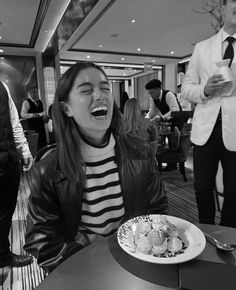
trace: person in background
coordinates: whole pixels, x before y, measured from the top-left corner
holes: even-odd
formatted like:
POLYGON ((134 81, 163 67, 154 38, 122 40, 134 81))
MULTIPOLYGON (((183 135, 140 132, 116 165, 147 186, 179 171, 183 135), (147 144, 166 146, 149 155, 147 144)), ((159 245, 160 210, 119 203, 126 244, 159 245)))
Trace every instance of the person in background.
POLYGON ((42 101, 39 99, 38 90, 35 86, 31 86, 28 90, 28 99, 23 102, 21 112, 21 116, 22 118, 27 120, 29 125, 29 130, 33 130, 39 134, 38 143, 38 150, 47 144, 46 134, 45 130, 44 121, 44 117, 46 116, 46 112, 44 111, 42 101))
POLYGON ((124 114, 124 107, 127 101, 128 99, 129 101, 129 97, 127 92, 125 91, 124 90, 121 94, 120 99, 120 110, 121 114, 124 114))
POLYGON ((51 104, 48 109, 48 124, 49 140, 49 144, 55 143, 56 142, 54 132, 52 120, 52 104, 51 104))
POLYGON ((221 161, 223 170, 224 198, 220 224, 224 226, 236 227, 236 180, 235 176, 236 166, 236 90, 229 96, 223 93, 224 87, 224 77, 220 74, 215 74, 216 68, 216 62, 225 59, 229 59, 233 62, 231 68, 236 65, 234 56, 236 45, 236 1, 230 0, 223 0, 224 20, 224 26, 217 34, 208 39, 196 44, 190 61, 185 79, 182 85, 182 95, 188 100, 197 104, 195 108, 193 119, 191 135, 191 140, 194 145, 193 157, 194 165, 194 181, 199 218, 200 223, 215 224, 215 203, 214 194, 215 180, 219 162, 221 161))
POLYGON ((150 142, 153 141, 157 140, 158 136, 157 131, 154 125, 149 119, 145 118, 144 117, 141 112, 140 107, 137 100, 133 98, 128 100, 127 101, 124 108, 124 132, 127 134, 138 137, 150 142))
POLYGON ((11 97, 10 92, 6 84, 0 81, 0 161, 0 268, 9 266, 12 267, 21 267, 27 265, 33 261, 32 257, 23 255, 17 255, 11 252, 10 249, 9 235, 11 226, 12 218, 16 205, 20 180, 21 166, 19 159, 19 153, 23 159, 23 170, 29 170, 33 162, 33 158, 30 152, 28 144, 23 132, 22 126, 19 121, 18 113, 14 103, 11 97))
MULTIPOLYGON (((152 80, 148 82, 145 86, 145 90, 146 89, 150 96, 150 100, 149 111, 146 117, 153 121, 157 120, 158 121, 167 121, 171 123, 172 130, 176 125, 178 128, 178 121, 171 117, 171 112, 176 111, 182 111, 182 109, 175 94, 172 91, 168 90, 162 90, 162 84, 160 80, 156 79, 152 79, 152 80)), ((176 170, 177 168, 177 164, 175 163, 169 163, 161 170, 164 171, 169 171, 176 170)))
POLYGON ((180 111, 182 110, 176 96, 172 91, 168 90, 162 90, 162 84, 160 80, 156 79, 152 79, 152 80, 148 82, 145 86, 145 88, 150 96, 149 112, 148 113, 146 117, 152 120, 158 119, 164 121, 171 121, 171 112, 174 111, 180 111))
POLYGON ((152 154, 150 144, 146 141, 125 135, 122 131, 121 115, 114 101, 106 74, 100 67, 91 62, 78 62, 65 72, 58 83, 52 110, 54 130, 58 147, 33 167, 31 179, 31 193, 29 198, 25 250, 37 258, 39 266, 49 272, 74 253, 101 237, 105 237, 114 233, 122 222, 132 217, 149 213, 166 214, 168 209, 168 203, 162 180, 159 174, 155 158, 152 154))

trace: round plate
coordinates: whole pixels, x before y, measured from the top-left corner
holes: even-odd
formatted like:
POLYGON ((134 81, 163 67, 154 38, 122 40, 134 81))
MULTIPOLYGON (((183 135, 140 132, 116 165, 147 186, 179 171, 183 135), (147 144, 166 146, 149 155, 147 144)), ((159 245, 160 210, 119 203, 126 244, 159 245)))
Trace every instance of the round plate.
POLYGON ((206 240, 204 235, 200 229, 191 223, 183 219, 167 215, 147 215, 145 216, 139 216, 135 218, 129 220, 120 226, 118 230, 117 235, 118 242, 122 249, 129 254, 134 257, 141 260, 153 263, 162 264, 173 264, 182 263, 190 260, 196 257, 201 254, 204 249, 206 244, 206 240), (174 257, 156 257, 152 255, 140 253, 136 248, 135 252, 132 245, 129 240, 132 233, 132 225, 135 224, 146 221, 150 221, 154 218, 161 217, 161 216, 166 217, 168 221, 176 226, 178 230, 179 236, 182 240, 187 248, 185 249, 183 253, 179 254, 174 257))

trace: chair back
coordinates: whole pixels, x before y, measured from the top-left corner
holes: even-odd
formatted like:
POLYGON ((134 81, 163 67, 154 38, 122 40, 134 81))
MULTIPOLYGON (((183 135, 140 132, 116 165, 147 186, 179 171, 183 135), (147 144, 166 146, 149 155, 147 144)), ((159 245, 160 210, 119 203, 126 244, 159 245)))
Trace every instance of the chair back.
POLYGON ((169 146, 171 150, 176 151, 180 150, 179 149, 180 142, 181 138, 181 133, 176 125, 174 128, 174 134, 169 136, 168 138, 169 142, 169 146))
POLYGON ((190 134, 181 134, 179 147, 178 151, 182 153, 183 153, 183 160, 181 161, 186 161, 187 159, 190 147, 191 147, 190 134))
POLYGON ((43 159, 53 151, 56 147, 57 146, 55 142, 54 144, 47 145, 41 148, 37 153, 34 159, 35 162, 37 162, 43 159))

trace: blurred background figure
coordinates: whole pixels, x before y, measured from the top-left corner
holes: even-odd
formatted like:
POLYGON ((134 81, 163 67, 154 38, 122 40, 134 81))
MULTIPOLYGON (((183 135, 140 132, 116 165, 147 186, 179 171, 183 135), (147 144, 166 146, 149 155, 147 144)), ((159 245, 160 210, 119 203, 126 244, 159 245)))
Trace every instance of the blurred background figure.
POLYGON ((49 144, 55 143, 56 142, 54 132, 52 120, 52 107, 53 105, 51 104, 48 109, 48 124, 49 140, 49 144))
MULTIPOLYGON (((176 94, 169 90, 163 90, 161 81, 157 79, 153 79, 147 83, 145 87, 145 88, 148 92, 150 96, 150 104, 149 111, 146 117, 154 121, 167 121, 171 123, 171 129, 173 130, 175 126, 180 127, 179 121, 171 116, 171 113, 175 111, 182 111, 182 109, 179 103, 176 94)), ((174 170, 178 169, 176 163, 168 163, 166 167, 161 170, 164 171, 168 171, 174 170)))
POLYGON ((120 111, 123 115, 124 113, 124 107, 127 101, 128 99, 129 101, 129 97, 127 92, 125 91, 124 90, 121 94, 120 99, 120 111))
POLYGON ((42 102, 39 98, 38 91, 38 89, 34 86, 28 88, 28 98, 22 103, 21 116, 23 119, 27 120, 29 127, 29 129, 34 131, 38 133, 39 134, 38 143, 38 150, 47 144, 46 134, 45 130, 44 121, 44 117, 46 116, 46 112, 44 110, 42 102))
POLYGON ((149 111, 146 117, 150 119, 150 120, 157 119, 164 121, 168 121, 173 122, 175 121, 171 118, 171 112, 176 111, 181 111, 182 109, 175 94, 172 91, 168 90, 163 90, 161 81, 157 79, 152 79, 152 80, 148 82, 145 86, 145 88, 150 96, 150 100, 149 111))
POLYGON ((19 121, 18 112, 12 99, 8 88, 4 83, 0 82, 0 162, 0 236, 0 268, 8 266, 13 267, 21 267, 27 265, 33 261, 32 257, 23 255, 16 255, 10 251, 9 235, 12 222, 12 218, 16 205, 19 186, 21 169, 19 159, 19 153, 23 160, 23 170, 25 171, 30 169, 33 162, 33 158, 30 152, 28 144, 23 132, 22 126, 19 121))
POLYGON ((145 140, 150 142, 151 141, 157 140, 158 136, 157 131, 154 124, 148 119, 146 118, 142 115, 140 107, 137 100, 133 98, 128 100, 127 99, 124 109, 124 129, 125 133, 145 140))

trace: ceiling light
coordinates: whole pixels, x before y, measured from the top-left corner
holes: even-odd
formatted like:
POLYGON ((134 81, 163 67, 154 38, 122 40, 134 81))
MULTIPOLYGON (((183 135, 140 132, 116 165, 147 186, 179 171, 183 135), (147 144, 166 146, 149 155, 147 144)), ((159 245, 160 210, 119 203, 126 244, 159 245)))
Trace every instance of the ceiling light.
POLYGON ((85 56, 89 59, 90 57, 90 55, 85 56))
POLYGON ((2 49, 0 49, 0 53, 3 52, 5 51, 2 49))
POLYGON ((126 76, 126 73, 123 73, 124 76, 126 76))
POLYGON ((99 46, 100 48, 103 47, 101 44, 99 46))
POLYGON ((2 39, 2 36, 0 36, 0 39, 2 39))
POLYGON ((172 56, 174 53, 174 51, 171 51, 172 56))
POLYGON ((135 19, 132 19, 131 22, 134 23, 135 23, 135 19))
POLYGON ((141 48, 138 48, 137 51, 141 51, 141 48))
POLYGON ((157 60, 153 59, 152 62, 155 62, 157 60))
POLYGON ((125 60, 124 56, 123 58, 122 56, 121 60, 125 60))

